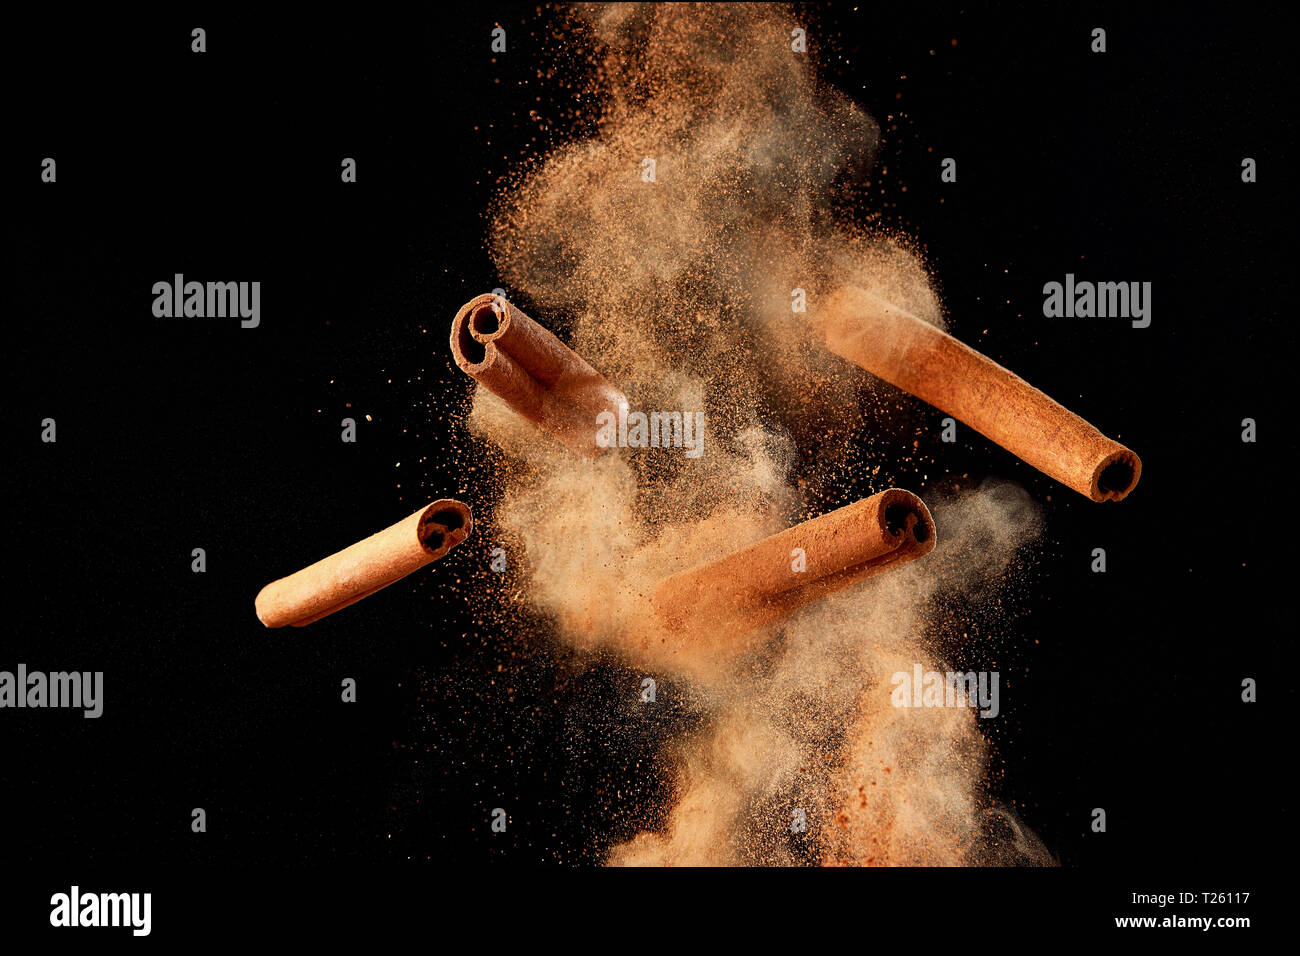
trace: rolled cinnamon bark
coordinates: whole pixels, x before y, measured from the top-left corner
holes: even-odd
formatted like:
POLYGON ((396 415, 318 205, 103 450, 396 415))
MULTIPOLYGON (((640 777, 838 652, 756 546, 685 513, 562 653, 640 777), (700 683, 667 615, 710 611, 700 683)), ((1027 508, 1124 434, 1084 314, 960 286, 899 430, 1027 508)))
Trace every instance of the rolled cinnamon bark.
POLYGON ((606 410, 616 415, 620 403, 627 404, 625 396, 549 331, 500 296, 488 294, 478 296, 461 308, 452 323, 450 341, 457 366, 506 402, 512 409, 575 451, 593 458, 603 450, 596 444, 597 416, 606 410))
POLYGON ((787 529, 721 559, 674 574, 660 582, 651 597, 655 623, 639 636, 649 660, 685 665, 687 670, 702 662, 731 657, 750 646, 745 637, 808 604, 890 568, 921 557, 935 547, 935 527, 929 511, 919 498, 905 490, 891 489, 787 529))
POLYGON ((453 499, 440 499, 386 529, 287 577, 275 581, 263 588, 255 600, 256 614, 265 626, 275 628, 287 625, 304 626, 331 614, 370 595, 444 555, 468 536, 472 528, 472 515, 467 505, 453 499))
POLYGON ((1142 469, 1137 455, 1008 370, 930 324, 859 287, 848 284, 834 291, 821 308, 816 319, 831 351, 960 420, 1037 469, 1095 501, 1121 500, 1134 490, 1142 469))

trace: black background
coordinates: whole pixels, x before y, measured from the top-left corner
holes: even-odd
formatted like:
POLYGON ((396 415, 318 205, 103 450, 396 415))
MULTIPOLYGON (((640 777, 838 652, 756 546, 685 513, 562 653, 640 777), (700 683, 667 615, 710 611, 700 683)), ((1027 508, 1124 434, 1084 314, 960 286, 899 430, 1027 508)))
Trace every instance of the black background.
MULTIPOLYGON (((69 882, 87 869, 359 863, 598 863, 608 844, 661 821, 655 743, 697 715, 616 716, 641 677, 607 660, 585 668, 557 653, 542 632, 527 652, 470 619, 450 581, 489 560, 490 526, 431 571, 307 629, 264 630, 251 605, 263 585, 446 494, 481 505, 474 474, 448 461, 470 385, 451 363, 445 332, 459 304, 500 284, 484 246, 484 212, 502 177, 528 152, 562 139, 570 94, 536 79, 551 11, 503 6, 442 9, 417 16, 271 19, 209 11, 99 20, 53 16, 7 28, 5 397, 12 455, 4 470, 8 516, 2 668, 104 670, 105 716, 29 710, 0 713, 5 856, 69 882), (178 272, 199 280, 261 280, 262 324, 153 318, 151 285, 178 272), (510 832, 491 834, 488 811, 508 806, 510 832), (491 57, 489 31, 507 28, 509 52, 491 57), (359 183, 340 183, 341 157, 357 158, 359 183), (190 53, 191 27, 207 28, 208 53, 190 53), (360 422, 356 445, 338 440, 345 416, 360 422), (57 158, 58 183, 39 182, 43 157, 57 158), (339 702, 342 678, 358 680, 358 703, 339 702), (57 419, 58 444, 40 443, 42 418, 57 419), (190 832, 191 808, 206 808, 208 833, 190 832), (192 548, 206 548, 208 572, 190 572, 192 548)), ((918 238, 937 276, 954 332, 1134 448, 1145 462, 1141 485, 1123 504, 1093 505, 968 431, 936 455, 954 472, 1019 481, 1047 510, 1044 543, 992 657, 973 647, 965 658, 1012 676, 993 735, 998 797, 1011 803, 1064 865, 1116 883, 1141 865, 1247 873, 1291 822, 1278 794, 1287 758, 1280 732, 1292 692, 1279 667, 1289 617, 1294 309, 1286 184, 1294 128, 1289 50, 1278 9, 1240 7, 1195 16, 1075 7, 928 8, 914 13, 840 5, 802 9, 820 74, 872 112, 886 136, 877 164, 882 222, 918 238), (1043 318, 1041 285, 1069 272, 1081 279, 1152 282, 1153 323, 1043 318), (958 158, 958 183, 939 182, 943 156, 958 158), (1092 27, 1108 29, 1108 52, 1089 53, 1092 27), (1092 548, 1107 548, 1108 574, 1089 572, 1092 548), (1259 680, 1260 702, 1240 702, 1242 678, 1259 680), (1089 832, 1091 808, 1107 808, 1108 832, 1089 832), (1241 183, 1242 157, 1257 159, 1259 182, 1241 183), (1258 444, 1240 441, 1242 418, 1258 420, 1258 444)), ((925 494, 918 477, 901 470, 884 478, 925 494)))

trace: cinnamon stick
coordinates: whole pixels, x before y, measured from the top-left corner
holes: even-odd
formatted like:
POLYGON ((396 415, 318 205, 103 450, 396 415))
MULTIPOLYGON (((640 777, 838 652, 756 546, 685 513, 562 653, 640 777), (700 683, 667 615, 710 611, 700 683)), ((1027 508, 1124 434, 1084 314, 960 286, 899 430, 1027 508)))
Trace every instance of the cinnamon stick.
POLYGON ((672 575, 658 584, 652 596, 654 623, 638 636, 649 659, 692 667, 707 660, 713 662, 740 653, 749 646, 748 636, 806 605, 860 581, 929 553, 936 543, 934 523, 924 503, 911 492, 893 488, 784 530, 723 558, 672 575))
POLYGON ((403 520, 304 569, 269 584, 258 594, 255 604, 257 615, 265 626, 275 628, 287 625, 304 626, 331 614, 372 594, 444 555, 467 537, 472 529, 472 515, 467 505, 453 499, 441 499, 431 503, 403 520))
POLYGON ((816 317, 829 350, 960 420, 1047 475, 1095 501, 1121 500, 1135 488, 1141 472, 1141 462, 1137 455, 1008 370, 935 327, 859 287, 848 284, 834 291, 816 317))
POLYGON ((451 326, 450 344, 457 365, 480 384, 501 397, 513 410, 576 452, 593 458, 603 450, 596 444, 597 416, 606 411, 616 414, 620 404, 626 404, 626 398, 601 375, 551 333, 501 296, 485 293, 468 302, 457 314, 451 326))

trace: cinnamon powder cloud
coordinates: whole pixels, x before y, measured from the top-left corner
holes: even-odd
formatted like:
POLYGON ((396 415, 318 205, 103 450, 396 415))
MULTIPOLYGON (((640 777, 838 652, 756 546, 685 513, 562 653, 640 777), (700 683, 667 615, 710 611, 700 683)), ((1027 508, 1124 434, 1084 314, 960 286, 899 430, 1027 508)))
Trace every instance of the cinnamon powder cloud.
MULTIPOLYGON (((1040 529, 1037 512, 1018 489, 992 485, 930 504, 939 540, 933 555, 797 610, 769 628, 740 661, 678 674, 640 655, 633 636, 649 613, 655 586, 675 573, 719 558, 858 496, 870 454, 906 462, 915 452, 866 439, 888 428, 894 410, 868 378, 830 355, 794 302, 851 281, 942 328, 942 311, 926 270, 903 239, 872 232, 838 212, 866 199, 861 180, 879 145, 877 124, 848 97, 817 80, 814 56, 791 51, 792 12, 776 5, 624 5, 581 7, 558 28, 568 50, 587 50, 573 140, 530 162, 503 188, 489 221, 491 247, 503 287, 640 408, 705 410, 709 432, 708 452, 696 459, 642 452, 581 458, 539 435, 485 388, 477 389, 468 423, 494 455, 497 504, 483 517, 520 557, 521 601, 553 623, 559 640, 590 655, 608 654, 649 675, 676 679, 708 717, 697 731, 662 741, 661 757, 674 768, 666 825, 613 849, 608 862, 626 864, 955 864, 1050 861, 1039 841, 990 800, 986 781, 987 746, 971 710, 902 710, 889 706, 889 674, 917 663, 942 668, 927 639, 952 594, 1005 587, 1040 529), (792 839, 791 818, 803 810, 808 832, 792 839)), ((504 616, 503 627, 528 628, 527 617, 504 616)))

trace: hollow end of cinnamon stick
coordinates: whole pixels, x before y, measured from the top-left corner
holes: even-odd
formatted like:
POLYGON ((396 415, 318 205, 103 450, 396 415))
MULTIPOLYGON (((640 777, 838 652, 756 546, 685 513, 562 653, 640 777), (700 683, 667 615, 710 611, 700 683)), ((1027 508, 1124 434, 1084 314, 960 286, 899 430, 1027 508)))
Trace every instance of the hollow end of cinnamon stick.
POLYGON ((1141 460, 1135 453, 1126 448, 1120 448, 1099 462, 1092 476, 1090 498, 1097 502, 1122 500, 1137 486, 1142 470, 1141 460))
POLYGON ((900 489, 889 489, 881 494, 881 505, 878 512, 880 521, 885 531, 893 536, 904 538, 912 549, 920 554, 928 553, 936 545, 936 532, 932 516, 922 500, 910 492, 900 489))
POLYGON ((489 293, 478 296, 462 307, 453 320, 451 334, 451 346, 456 365, 472 376, 491 365, 497 351, 492 341, 506 332, 511 321, 509 311, 501 297, 489 293))
POLYGON ((473 526, 472 513, 467 505, 454 499, 439 499, 395 524, 309 566, 265 586, 254 599, 257 616, 266 627, 305 626, 364 599, 426 565, 441 558, 470 535, 473 526))
POLYGON ((418 542, 433 561, 440 558, 468 537, 473 527, 472 514, 468 506, 454 499, 441 499, 430 504, 421 514, 416 530, 418 542))

